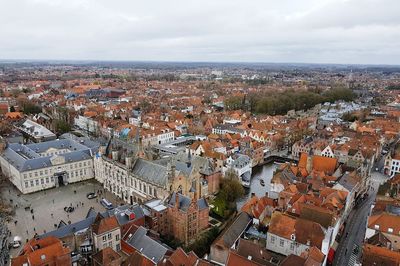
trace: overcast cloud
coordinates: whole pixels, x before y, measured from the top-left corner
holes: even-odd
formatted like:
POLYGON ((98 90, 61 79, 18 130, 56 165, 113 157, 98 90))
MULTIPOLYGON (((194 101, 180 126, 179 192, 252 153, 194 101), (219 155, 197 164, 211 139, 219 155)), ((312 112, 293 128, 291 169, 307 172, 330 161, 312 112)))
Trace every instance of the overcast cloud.
POLYGON ((186 0, 0 0, 0 59, 134 60, 179 61, 228 61, 273 62, 400 64, 400 0, 186 0))

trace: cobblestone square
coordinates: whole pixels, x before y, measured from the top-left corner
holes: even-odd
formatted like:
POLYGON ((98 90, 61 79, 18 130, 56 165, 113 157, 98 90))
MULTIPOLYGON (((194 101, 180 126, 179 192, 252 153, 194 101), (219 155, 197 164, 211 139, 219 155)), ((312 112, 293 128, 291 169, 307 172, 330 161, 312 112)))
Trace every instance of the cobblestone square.
MULTIPOLYGON (((39 235, 56 229, 56 227, 61 221, 74 223, 85 218, 88 211, 92 206, 97 212, 104 212, 105 208, 100 203, 100 199, 104 197, 115 205, 122 203, 115 196, 108 192, 105 192, 100 183, 93 180, 71 184, 35 193, 24 195, 9 183, 1 188, 1 196, 4 202, 10 204, 14 207, 15 213, 8 223, 8 227, 11 233, 9 240, 11 242, 14 236, 21 236, 23 244, 37 233, 39 235), (85 196, 90 192, 101 192, 96 199, 89 199, 85 196), (63 208, 69 206, 76 208, 73 212, 67 213, 63 208)), ((11 249, 10 255, 14 256, 18 253, 19 249, 11 249)))

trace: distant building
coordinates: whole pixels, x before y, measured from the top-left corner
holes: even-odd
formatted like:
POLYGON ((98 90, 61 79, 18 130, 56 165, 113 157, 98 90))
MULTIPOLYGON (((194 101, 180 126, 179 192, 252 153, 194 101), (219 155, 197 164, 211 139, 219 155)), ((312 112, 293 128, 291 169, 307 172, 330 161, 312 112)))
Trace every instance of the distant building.
POLYGON ((28 119, 21 124, 15 127, 23 134, 25 138, 29 139, 35 142, 42 142, 47 141, 54 140, 58 137, 56 135, 44 126, 41 125, 35 122, 28 119))

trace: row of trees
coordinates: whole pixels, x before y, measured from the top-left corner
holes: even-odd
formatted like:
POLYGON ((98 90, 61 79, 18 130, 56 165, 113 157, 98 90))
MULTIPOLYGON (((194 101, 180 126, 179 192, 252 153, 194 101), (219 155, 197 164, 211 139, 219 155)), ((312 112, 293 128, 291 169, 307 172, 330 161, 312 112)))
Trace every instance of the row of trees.
POLYGON ((245 108, 252 112, 273 115, 281 115, 285 114, 290 110, 306 110, 311 108, 320 103, 327 102, 334 102, 338 100, 350 101, 355 98, 355 94, 350 89, 339 87, 322 92, 314 91, 295 91, 291 90, 283 92, 268 93, 268 95, 262 94, 256 94, 246 95, 247 99, 245 100, 240 96, 232 96, 227 98, 224 103, 226 108, 229 110, 236 110, 245 108))
POLYGON ((386 87, 386 90, 400 90, 400 85, 390 85, 386 87))

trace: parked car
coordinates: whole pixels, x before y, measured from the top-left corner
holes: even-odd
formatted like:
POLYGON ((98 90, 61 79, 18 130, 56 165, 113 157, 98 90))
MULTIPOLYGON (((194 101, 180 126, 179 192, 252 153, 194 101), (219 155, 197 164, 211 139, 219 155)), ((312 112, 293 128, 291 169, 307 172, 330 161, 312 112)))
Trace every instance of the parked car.
POLYGON ((93 192, 91 192, 86 195, 88 199, 93 199, 97 197, 97 194, 93 192))
POLYGON ((64 211, 69 212, 67 213, 72 213, 73 212, 75 208, 73 207, 64 207, 64 211))

